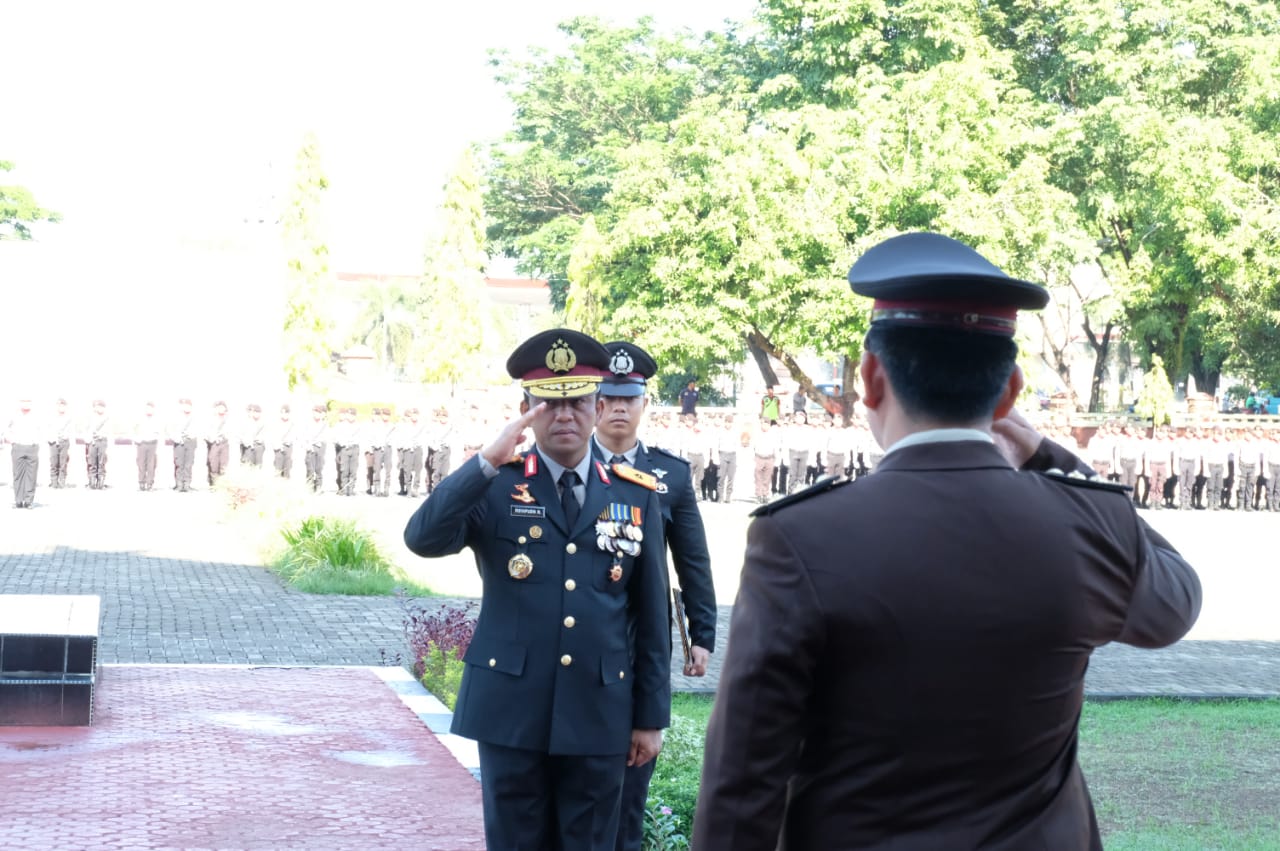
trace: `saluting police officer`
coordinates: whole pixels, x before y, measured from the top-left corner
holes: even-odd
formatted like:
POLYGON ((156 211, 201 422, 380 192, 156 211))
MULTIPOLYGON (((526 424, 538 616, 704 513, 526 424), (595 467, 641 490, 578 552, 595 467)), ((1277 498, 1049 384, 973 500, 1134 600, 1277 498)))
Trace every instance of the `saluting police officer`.
MULTIPOLYGON (((646 383, 657 371, 657 364, 646 351, 631 343, 616 341, 603 344, 610 355, 609 374, 601 383, 593 450, 599 459, 631 466, 656 477, 666 540, 672 558, 688 618, 689 654, 684 666, 685 676, 704 677, 715 645, 717 610, 706 534, 697 503, 692 464, 661 448, 647 446, 636 438, 647 404, 646 383)), ((616 849, 636 851, 642 847, 647 796, 656 760, 626 769, 616 849)))
POLYGON ((506 362, 510 376, 520 379, 530 408, 439 485, 408 522, 404 539, 410 550, 421 556, 444 556, 472 547, 483 581, 483 599, 452 721, 452 733, 478 740, 487 846, 492 849, 608 849, 615 843, 624 767, 643 764, 657 755, 670 714, 670 648, 661 511, 654 478, 623 464, 608 465, 592 456, 589 443, 596 412, 597 390, 610 358, 599 342, 579 332, 561 329, 540 333, 521 344, 506 362), (512 456, 530 427, 537 443, 527 454, 512 456))

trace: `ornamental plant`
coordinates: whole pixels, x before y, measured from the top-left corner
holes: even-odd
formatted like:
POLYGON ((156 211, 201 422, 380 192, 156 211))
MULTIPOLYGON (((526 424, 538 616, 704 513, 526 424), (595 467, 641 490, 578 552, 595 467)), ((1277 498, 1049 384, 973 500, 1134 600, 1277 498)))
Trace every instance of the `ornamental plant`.
POLYGON ((403 624, 407 642, 413 663, 412 671, 427 690, 436 696, 452 711, 455 706, 465 664, 463 658, 474 633, 477 608, 475 603, 437 605, 429 611, 415 601, 400 599, 404 613, 403 624))
POLYGON ((678 851, 689 848, 689 841, 681 829, 681 819, 671 808, 660 803, 651 798, 647 804, 644 822, 643 851, 678 851))

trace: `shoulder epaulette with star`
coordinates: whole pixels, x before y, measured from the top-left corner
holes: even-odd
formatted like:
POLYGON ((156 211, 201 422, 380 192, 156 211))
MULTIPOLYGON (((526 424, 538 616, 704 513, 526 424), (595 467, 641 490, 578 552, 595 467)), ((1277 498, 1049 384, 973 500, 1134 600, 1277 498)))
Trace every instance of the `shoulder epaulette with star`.
POLYGON ((657 490, 658 481, 656 477, 627 465, 618 463, 611 465, 610 469, 621 479, 640 485, 650 490, 657 490))
POLYGON ((834 476, 820 478, 815 484, 794 493, 760 506, 750 513, 752 517, 768 515, 781 509, 849 484, 850 480, 834 476))
POLYGON ((1079 472, 1066 473, 1056 468, 1044 471, 1038 471, 1040 475, 1060 483, 1081 487, 1120 493, 1132 491, 1133 487, 1117 482, 1110 481, 1097 476, 1087 476, 1079 472))
POLYGON ((525 455, 519 453, 514 455, 505 462, 504 462, 503 466, 518 464, 523 464, 525 461, 525 455))

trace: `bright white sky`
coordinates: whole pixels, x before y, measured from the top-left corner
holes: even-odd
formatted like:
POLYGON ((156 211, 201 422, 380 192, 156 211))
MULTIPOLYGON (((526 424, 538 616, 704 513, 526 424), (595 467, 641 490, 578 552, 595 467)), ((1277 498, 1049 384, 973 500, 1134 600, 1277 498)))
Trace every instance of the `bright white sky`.
POLYGON ((581 13, 623 22, 650 14, 661 28, 719 29, 724 18, 746 19, 754 8, 753 0, 548 0, 320 2, 261 0, 196 4, 169 0, 59 3, 0 0, 6 81, 0 103, 0 156, 18 167, 0 180, 26 185, 43 205, 63 213, 65 224, 39 230, 40 242, 79 253, 95 245, 128 243, 140 254, 176 239, 214 240, 276 204, 304 132, 314 130, 320 139, 323 167, 331 182, 329 240, 337 270, 416 273, 446 175, 467 142, 495 138, 507 125, 508 107, 487 66, 489 47, 557 46, 556 22, 581 13))

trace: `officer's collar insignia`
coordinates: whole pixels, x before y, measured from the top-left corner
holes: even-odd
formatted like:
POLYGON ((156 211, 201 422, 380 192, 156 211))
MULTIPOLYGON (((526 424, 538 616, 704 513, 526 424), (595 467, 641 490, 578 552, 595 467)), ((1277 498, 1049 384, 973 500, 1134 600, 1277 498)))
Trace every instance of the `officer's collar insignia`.
POLYGON ((523 503, 529 504, 533 503, 537 500, 528 492, 530 485, 526 483, 518 483, 514 485, 516 492, 511 495, 513 499, 523 503))
POLYGON ((624 376, 634 372, 634 362, 632 358, 625 349, 619 349, 612 357, 609 365, 610 369, 615 375, 624 376))
POLYGON ((537 475, 538 469, 538 462, 536 453, 531 452, 524 458, 525 472, 526 478, 531 478, 537 475))
POLYGON ((603 462, 595 461, 595 467, 602 483, 606 485, 612 484, 607 474, 606 468, 603 462))
POLYGON ((657 490, 658 485, 657 480, 654 476, 636 469, 628 465, 622 464, 612 464, 612 471, 621 479, 640 485, 650 490, 657 490))
POLYGON ((571 371, 577 364, 577 357, 571 347, 562 339, 557 339, 548 352, 545 363, 548 369, 556 373, 565 373, 571 371))

